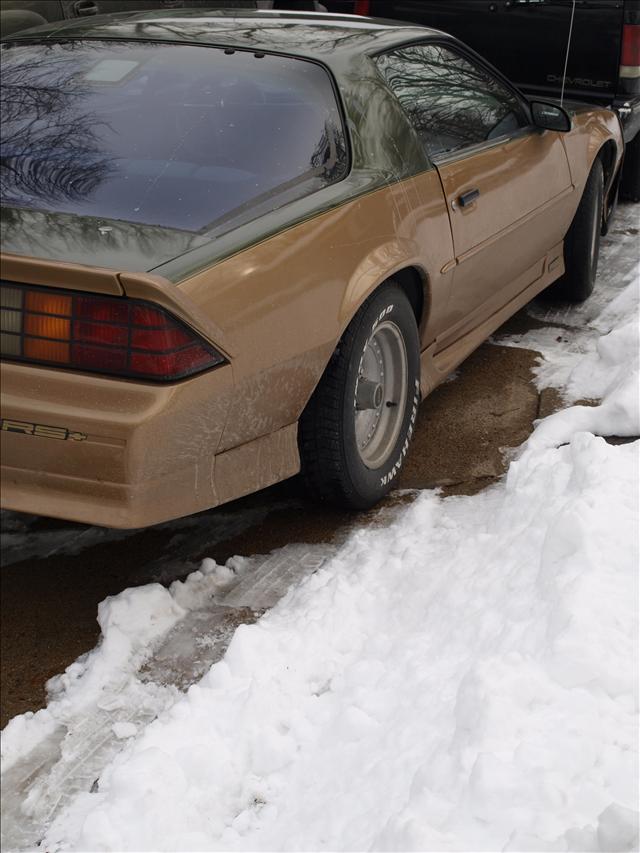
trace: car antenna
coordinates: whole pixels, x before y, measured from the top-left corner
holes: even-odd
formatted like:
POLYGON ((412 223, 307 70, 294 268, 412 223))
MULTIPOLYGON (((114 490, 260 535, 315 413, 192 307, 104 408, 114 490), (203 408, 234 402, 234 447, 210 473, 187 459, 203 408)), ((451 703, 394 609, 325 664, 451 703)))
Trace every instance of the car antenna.
POLYGON ((562 81, 560 104, 561 108, 563 106, 564 94, 566 81, 566 77, 568 64, 574 19, 576 4, 576 0, 572 0, 572 7, 569 31, 565 59, 562 81))

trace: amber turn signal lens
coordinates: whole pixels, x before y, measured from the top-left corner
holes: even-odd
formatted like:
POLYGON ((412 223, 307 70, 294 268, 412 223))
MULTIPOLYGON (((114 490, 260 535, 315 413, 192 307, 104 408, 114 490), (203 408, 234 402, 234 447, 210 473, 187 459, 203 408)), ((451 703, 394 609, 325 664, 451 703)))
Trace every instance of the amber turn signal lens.
POLYGON ((25 316, 24 329, 24 334, 42 337, 68 341, 70 336, 70 320, 64 318, 33 314, 28 314, 25 316))
POLYGON ((24 342, 24 357, 41 361, 47 361, 59 363, 69 362, 70 358, 70 349, 69 344, 55 341, 51 341, 34 338, 26 338, 24 342))
POLYGON ((25 305, 25 311, 65 316, 71 316, 72 301, 72 297, 56 293, 48 293, 30 290, 26 292, 25 305))

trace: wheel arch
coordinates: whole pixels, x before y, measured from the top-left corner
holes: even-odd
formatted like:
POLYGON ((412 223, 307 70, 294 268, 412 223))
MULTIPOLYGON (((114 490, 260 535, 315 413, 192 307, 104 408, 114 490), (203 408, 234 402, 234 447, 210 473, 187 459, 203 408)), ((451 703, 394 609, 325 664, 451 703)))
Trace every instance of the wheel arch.
POLYGON ((300 417, 304 413, 334 354, 338 352, 339 345, 349 325, 364 303, 386 284, 394 283, 399 286, 408 299, 416 319, 419 341, 422 341, 422 333, 428 320, 431 304, 430 276, 420 264, 413 262, 406 262, 376 277, 375 281, 368 281, 366 288, 360 278, 354 278, 345 292, 340 311, 340 328, 333 350, 327 354, 326 360, 315 385, 301 410, 300 417))
POLYGON ((603 226, 606 227, 606 216, 610 216, 614 206, 618 185, 624 145, 620 123, 618 118, 613 111, 593 106, 588 108, 585 106, 573 116, 571 131, 562 137, 574 186, 577 191, 576 202, 576 211, 594 164, 599 161, 603 167, 605 208, 606 214, 603 218, 603 226))
POLYGON ((381 284, 391 280, 397 282, 409 300, 415 316, 418 329, 421 330, 428 314, 430 302, 429 280, 425 271, 417 266, 407 266, 395 272, 381 284))
POLYGON ((398 261, 395 265, 385 264, 384 270, 380 263, 373 263, 374 259, 369 256, 364 262, 349 283, 345 291, 340 309, 340 330, 337 343, 357 312, 367 299, 381 287, 391 282, 398 284, 409 300, 415 316, 419 332, 423 331, 431 306, 431 291, 430 278, 427 270, 410 256, 409 252, 401 252, 400 247, 396 245, 390 259, 398 261), (399 257, 402 253, 404 257, 399 257))

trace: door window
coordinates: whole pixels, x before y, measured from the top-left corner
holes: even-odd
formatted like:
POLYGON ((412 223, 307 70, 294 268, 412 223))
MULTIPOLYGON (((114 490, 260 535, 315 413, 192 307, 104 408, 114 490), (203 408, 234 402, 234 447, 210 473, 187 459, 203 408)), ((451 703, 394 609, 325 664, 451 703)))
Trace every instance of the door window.
POLYGON ((377 57, 378 66, 386 81, 403 106, 420 137, 429 156, 433 157, 458 150, 509 134, 529 124, 529 120, 517 96, 487 70, 447 47, 437 44, 425 44, 408 46, 377 57))

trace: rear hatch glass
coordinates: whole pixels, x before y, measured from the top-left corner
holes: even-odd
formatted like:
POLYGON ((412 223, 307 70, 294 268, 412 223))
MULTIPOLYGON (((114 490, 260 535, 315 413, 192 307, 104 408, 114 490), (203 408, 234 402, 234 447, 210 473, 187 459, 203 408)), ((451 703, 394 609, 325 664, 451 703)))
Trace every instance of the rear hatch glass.
POLYGON ((15 44, 2 50, 1 191, 3 205, 163 226, 195 232, 215 229, 221 223, 250 218, 252 210, 263 212, 342 178, 347 170, 345 142, 340 114, 330 77, 322 66, 300 59, 207 47, 128 42, 69 41, 61 43, 15 44))

